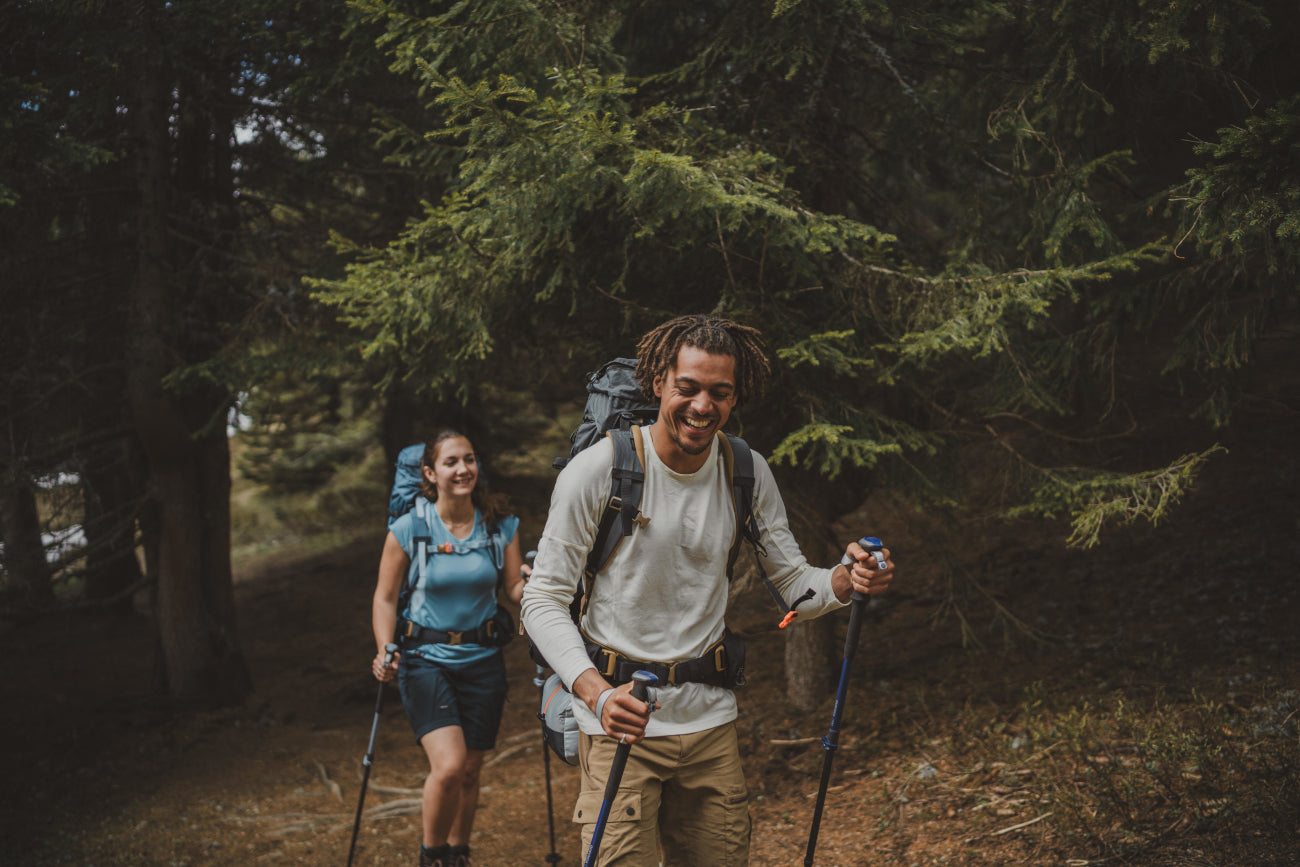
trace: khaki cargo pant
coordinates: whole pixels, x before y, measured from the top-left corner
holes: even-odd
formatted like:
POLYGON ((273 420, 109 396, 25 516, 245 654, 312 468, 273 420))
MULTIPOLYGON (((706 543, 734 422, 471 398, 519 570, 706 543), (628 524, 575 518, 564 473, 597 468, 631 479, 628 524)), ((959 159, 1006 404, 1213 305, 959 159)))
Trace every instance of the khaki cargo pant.
MULTIPOLYGON (((633 746, 605 827, 597 862, 600 867, 715 867, 741 867, 748 863, 751 825, 748 809, 748 797, 734 724, 730 723, 695 734, 650 738, 633 746)), ((605 783, 618 741, 604 736, 593 738, 583 733, 580 740, 581 789, 572 819, 581 826, 584 860, 604 796, 605 783)))

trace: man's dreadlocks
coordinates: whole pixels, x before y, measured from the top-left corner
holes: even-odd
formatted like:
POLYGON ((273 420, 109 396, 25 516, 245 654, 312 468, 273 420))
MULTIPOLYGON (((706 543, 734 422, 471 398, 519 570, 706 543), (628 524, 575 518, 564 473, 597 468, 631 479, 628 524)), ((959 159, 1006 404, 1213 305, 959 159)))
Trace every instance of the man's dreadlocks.
POLYGON ((695 347, 708 353, 729 356, 734 359, 738 404, 750 396, 762 396, 771 368, 763 349, 761 334, 758 330, 726 319, 701 315, 686 315, 668 321, 646 333, 637 344, 638 362, 635 375, 644 395, 653 396, 654 381, 676 363, 678 353, 683 346, 695 347))

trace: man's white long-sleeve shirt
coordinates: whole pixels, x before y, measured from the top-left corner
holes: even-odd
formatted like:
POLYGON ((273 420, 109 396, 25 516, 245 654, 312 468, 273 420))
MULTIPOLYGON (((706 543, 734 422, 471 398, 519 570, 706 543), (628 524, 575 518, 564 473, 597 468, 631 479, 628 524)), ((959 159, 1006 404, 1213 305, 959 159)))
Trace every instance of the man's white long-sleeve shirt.
MULTIPOLYGON (((591 639, 630 658, 665 663, 698 658, 723 635, 728 591, 726 560, 737 529, 731 492, 719 446, 714 443, 703 466, 693 474, 675 473, 658 459, 647 431, 645 438, 645 481, 639 510, 649 521, 623 540, 607 565, 596 577, 581 625, 591 639)), ((568 610, 610 495, 612 444, 607 438, 577 454, 558 476, 533 571, 523 593, 522 618, 527 633, 568 687, 592 665, 568 610)), ((812 617, 843 607, 833 593, 830 570, 810 567, 791 534, 783 502, 766 460, 754 453, 754 511, 766 553, 763 568, 788 602, 812 588, 816 596, 798 606, 801 617, 812 617)), ((662 709, 650 716, 647 737, 694 733, 729 722, 737 716, 733 691, 696 682, 657 688, 662 709)), ((600 735, 602 726, 582 701, 574 701, 574 714, 583 732, 600 735)))

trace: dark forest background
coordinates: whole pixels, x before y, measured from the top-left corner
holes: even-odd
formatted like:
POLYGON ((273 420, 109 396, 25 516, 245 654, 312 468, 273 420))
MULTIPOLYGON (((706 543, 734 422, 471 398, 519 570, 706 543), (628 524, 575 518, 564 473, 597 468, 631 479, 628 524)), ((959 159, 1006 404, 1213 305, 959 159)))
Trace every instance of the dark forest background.
MULTIPOLYGON (((963 629, 962 605, 981 598, 979 528, 1025 526, 1087 558, 1119 527, 1160 525, 1195 496, 1199 477, 1244 430, 1254 442, 1295 428, 1300 250, 1300 14, 1291 0, 1168 3, 1143 0, 541 2, 2 0, 0 59, 0 496, 4 541, 0 619, 24 625, 73 609, 120 617, 148 594, 156 692, 179 708, 237 705, 255 687, 234 626, 233 563, 272 552, 338 543, 382 503, 396 451, 445 423, 463 429, 504 473, 550 457, 549 445, 573 424, 587 374, 670 314, 712 311, 763 329, 776 373, 767 394, 744 405, 735 427, 776 465, 806 548, 824 560, 845 543, 827 528, 884 488, 950 579, 947 628, 963 629)), ((835 654, 829 629, 811 626, 788 638, 787 660, 835 654)), ((807 708, 826 696, 826 680, 791 678, 787 699, 807 708)))

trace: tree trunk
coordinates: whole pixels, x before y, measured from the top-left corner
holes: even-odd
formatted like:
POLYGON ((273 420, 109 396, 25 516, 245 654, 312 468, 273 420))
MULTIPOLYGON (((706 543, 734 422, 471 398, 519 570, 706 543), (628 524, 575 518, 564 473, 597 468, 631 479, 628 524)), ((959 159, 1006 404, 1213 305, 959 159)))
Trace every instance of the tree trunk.
POLYGON ((3 533, 4 547, 2 569, 11 585, 19 605, 25 608, 40 610, 50 609, 54 604, 53 592, 42 540, 39 516, 35 496, 30 480, 11 477, 5 473, 0 499, 0 513, 3 517, 3 533))
POLYGON ((237 641, 229 550, 229 451, 224 437, 207 436, 194 441, 182 460, 154 465, 154 488, 161 507, 156 615, 168 694, 181 701, 208 704, 227 704, 239 701, 252 686, 237 641))
POLYGON ((832 615, 809 621, 796 621, 788 626, 784 650, 784 662, 787 681, 786 695, 791 704, 802 711, 813 711, 832 693, 835 684, 833 662, 837 657, 833 641, 833 623, 832 615))
POLYGON ((223 424, 203 426, 222 411, 220 396, 203 387, 180 394, 164 386, 164 377, 189 362, 187 350, 195 337, 186 328, 206 329, 212 326, 183 315, 183 279, 173 267, 172 242, 167 230, 172 176, 170 112, 173 87, 152 46, 159 44, 146 8, 142 22, 145 50, 135 81, 134 128, 139 164, 139 258, 132 290, 133 335, 128 357, 127 390, 130 413, 148 463, 158 525, 155 615, 166 693, 177 701, 210 706, 238 702, 252 687, 236 638, 229 547, 229 453, 223 424))
MULTIPOLYGON (((797 619, 786 629, 784 655, 787 699, 800 710, 807 711, 815 709, 833 692, 839 658, 833 639, 835 614, 816 619, 803 621, 797 619)), ((839 557, 827 528, 831 526, 833 516, 824 513, 828 508, 826 498, 804 495, 795 479, 787 477, 780 482, 787 508, 791 530, 809 562, 818 565, 838 562, 839 557)))
POLYGON ((94 451, 90 465, 82 471, 85 512, 83 523, 87 544, 86 599, 105 603, 109 612, 120 616, 128 614, 134 609, 129 589, 141 582, 142 572, 136 554, 136 535, 137 489, 132 485, 127 456, 128 444, 120 443, 114 448, 94 451))

